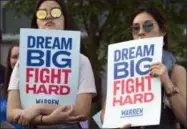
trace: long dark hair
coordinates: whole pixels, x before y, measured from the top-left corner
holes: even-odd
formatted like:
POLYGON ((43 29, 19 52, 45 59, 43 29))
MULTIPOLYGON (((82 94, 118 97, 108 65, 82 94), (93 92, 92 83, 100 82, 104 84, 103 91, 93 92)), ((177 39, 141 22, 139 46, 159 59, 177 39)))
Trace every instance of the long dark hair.
POLYGON ((10 47, 8 53, 7 62, 5 63, 7 63, 5 71, 5 82, 2 89, 2 97, 7 98, 8 94, 8 90, 7 92, 8 88, 10 79, 13 69, 12 70, 10 61, 12 50, 14 47, 19 47, 19 41, 17 40, 13 42, 15 44, 11 46, 10 47))
MULTIPOLYGON (((64 30, 78 30, 78 28, 74 22, 73 19, 70 14, 69 14, 64 2, 61 0, 39 0, 39 1, 36 6, 36 9, 35 9, 31 23, 31 28, 38 28, 37 21, 36 12, 42 3, 46 1, 53 1, 57 2, 60 6, 63 14, 64 16, 65 22, 65 26, 64 30)), ((80 52, 84 54, 86 53, 86 49, 82 42, 81 43, 80 52)))
POLYGON ((68 12, 64 3, 62 0, 39 0, 39 2, 37 4, 35 12, 34 12, 31 24, 31 28, 38 28, 37 21, 36 12, 42 3, 46 1, 53 1, 57 2, 60 6, 63 14, 64 16, 65 22, 65 26, 64 30, 77 30, 77 28, 73 22, 73 20, 69 13, 68 12))
POLYGON ((170 45, 168 35, 168 28, 166 24, 166 20, 165 19, 160 12, 159 9, 153 7, 149 7, 141 6, 141 7, 137 9, 130 19, 130 27, 133 23, 133 21, 136 16, 141 13, 145 12, 149 14, 155 19, 158 24, 159 27, 162 32, 166 33, 166 35, 164 37, 164 44, 165 42, 163 49, 169 51, 170 49, 170 45))

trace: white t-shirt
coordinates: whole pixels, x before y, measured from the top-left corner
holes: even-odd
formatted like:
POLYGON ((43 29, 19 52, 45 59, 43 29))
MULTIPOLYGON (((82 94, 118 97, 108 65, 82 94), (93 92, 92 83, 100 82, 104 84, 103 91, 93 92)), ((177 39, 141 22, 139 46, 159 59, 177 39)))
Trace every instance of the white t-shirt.
MULTIPOLYGON (((82 54, 80 54, 80 58, 79 73, 79 81, 78 90, 78 94, 87 93, 92 93, 94 97, 95 96, 97 92, 96 93, 95 80, 93 74, 92 68, 90 62, 88 58, 82 54)), ((12 73, 9 84, 8 90, 12 90, 19 89, 19 74, 22 74, 19 71, 19 61, 18 61, 15 66, 12 73)))

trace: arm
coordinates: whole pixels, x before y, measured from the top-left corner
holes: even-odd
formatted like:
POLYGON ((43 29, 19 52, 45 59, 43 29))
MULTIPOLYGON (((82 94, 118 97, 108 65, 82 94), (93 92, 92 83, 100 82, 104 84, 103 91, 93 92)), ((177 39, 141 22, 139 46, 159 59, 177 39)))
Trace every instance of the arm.
MULTIPOLYGON (((81 94, 77 95, 77 97, 74 107, 75 108, 73 114, 72 112, 72 116, 77 116, 81 115, 85 116, 85 119, 83 120, 87 120, 88 119, 91 108, 92 98, 92 94, 90 93, 84 93, 86 94, 81 94)), ((61 106, 57 105, 43 104, 42 104, 41 105, 41 112, 44 114, 48 115, 52 113, 52 112, 61 106)), ((69 108, 66 110, 69 110, 70 106, 69 108)), ((45 117, 44 118, 45 120, 45 117)))
POLYGON ((49 115, 55 110, 61 106, 63 105, 59 105, 45 104, 37 104, 39 109, 41 112, 41 114, 48 115, 49 115))
POLYGON ((102 125, 103 124, 104 118, 105 113, 106 103, 104 103, 101 113, 100 117, 101 121, 102 125))
MULTIPOLYGON (((74 113, 73 111, 72 116, 79 116, 83 115, 85 117, 82 120, 84 121, 88 119, 91 108, 92 99, 92 95, 91 93, 88 93, 84 94, 79 94, 77 97, 76 102, 74 106, 74 113)), ((42 124, 47 125, 51 123, 52 122, 53 124, 53 121, 50 120, 52 119, 47 116, 45 116, 50 114, 55 110, 61 106, 57 105, 43 104, 41 104, 41 105, 40 109, 43 114, 45 113, 47 115, 43 116, 42 120, 42 124)), ((41 115, 37 116, 32 122, 32 124, 37 125, 35 124, 40 124, 41 122, 41 115)), ((66 109, 69 110, 69 108, 66 109)))
MULTIPOLYGON (((9 90, 7 106, 7 120, 11 122, 14 122, 19 123, 19 121, 18 121, 22 113, 26 110, 28 109, 23 110, 21 107, 20 95, 19 90, 19 61, 18 61, 15 66, 12 72, 12 73, 9 84, 8 90, 9 90)), ((38 111, 34 113, 39 113, 41 112, 40 108, 35 105, 34 104, 31 108, 29 107, 31 110, 31 112, 33 108, 33 111, 37 110, 38 111)), ((39 123, 38 119, 36 119, 35 123, 39 123)), ((45 109, 43 112, 45 113, 45 109)), ((38 116, 36 114, 33 115, 36 116, 34 115, 38 116)), ((49 110, 51 110, 50 108, 49 110)))
MULTIPOLYGON (((84 64, 80 64, 81 67, 80 71, 79 86, 79 91, 75 105, 75 108, 73 114, 76 115, 84 115, 86 120, 88 118, 91 106, 92 99, 93 93, 96 93, 95 86, 95 84, 92 69, 90 63, 88 59, 84 57, 80 62, 84 64), (86 110, 81 110, 84 109, 86 110)), ((14 121, 14 116, 16 116, 20 114, 23 110, 21 109, 20 98, 19 89, 15 90, 10 90, 12 88, 9 88, 9 92, 8 105, 8 111, 7 116, 9 121, 14 121)), ((46 104, 37 104, 37 106, 34 106, 38 108, 38 105, 39 105, 39 108, 40 114, 44 114, 48 115, 50 114, 58 108, 62 106, 46 104)), ((13 74, 10 81, 10 85, 9 87, 12 85, 18 85, 18 69, 14 69, 12 74, 13 74), (14 81, 15 79, 16 81, 16 82, 14 81)), ((50 120, 50 123, 56 123, 56 120, 51 118, 49 119, 45 119, 50 117, 47 116, 44 116, 42 125, 48 123, 45 121, 50 120)), ((37 116, 32 120, 32 124, 36 124, 41 123, 41 116, 37 116)), ((80 116, 74 116, 76 117, 71 117, 71 120, 77 118, 77 120, 82 117, 80 116)), ((65 111, 63 108, 63 112, 65 111)), ((68 110, 68 108, 65 109, 68 110)), ((62 116, 63 118, 63 113, 62 116)))
MULTIPOLYGON (((10 90, 8 95, 7 110, 7 119, 8 121, 17 123, 16 117, 21 115, 21 113, 25 110, 21 109, 21 105, 20 98, 19 90, 10 90)), ((37 119, 40 117, 35 117, 33 125, 34 124, 39 124, 41 123, 41 119, 37 119)), ((33 108, 33 110, 37 110, 35 109, 33 108)), ((38 111, 40 112, 39 109, 38 111)), ((19 124, 21 124, 20 122, 19 124)))
MULTIPOLYGON (((96 93, 95 82, 91 65, 87 57, 80 55, 80 65, 79 84, 78 93, 76 101, 74 107, 74 112, 71 114, 74 116, 84 115, 85 116, 84 120, 88 119, 89 114, 91 109, 92 99, 92 98, 96 93)), ((49 114, 59 107, 60 106, 55 105, 45 104, 41 104, 41 110, 43 114, 49 114)))
POLYGON ((9 90, 7 105, 7 120, 10 122, 15 122, 14 120, 14 116, 15 116, 21 113, 22 111, 21 107, 19 94, 19 90, 11 90, 10 92, 9 90))
MULTIPOLYGON (((24 125, 29 125, 27 124, 36 125, 47 125, 62 124, 67 122, 71 122, 75 121, 82 120, 82 116, 71 116, 74 110, 73 108, 68 109, 69 107, 64 106, 60 106, 49 115, 44 115, 43 118, 42 115, 44 114, 41 113, 40 106, 39 104, 34 105, 23 110, 22 108, 21 110, 20 97, 19 90, 12 90, 10 91, 9 92, 8 98, 7 113, 7 119, 8 121, 13 122, 24 125), (30 117, 31 116, 33 117, 30 117), (42 116, 42 119, 41 118, 42 116)), ((56 108, 55 106, 51 106, 51 108, 48 108, 48 111, 52 110, 53 107, 56 108)), ((44 106, 43 104, 42 106, 44 106)))
POLYGON ((93 74, 92 67, 88 58, 83 55, 80 55, 80 67, 79 72, 80 70, 79 78, 79 82, 78 93, 77 98, 75 104, 75 110, 74 115, 84 115, 85 117, 84 121, 85 120, 87 120, 89 116, 91 108, 92 100, 93 96, 97 95, 96 94, 96 91, 94 75, 93 74))
POLYGON ((176 117, 180 122, 182 124, 186 127, 187 127, 187 124, 186 120, 187 122, 186 118, 187 120, 186 111, 186 100, 187 102, 186 97, 186 71, 182 66, 176 65, 173 69, 172 71, 171 80, 169 78, 167 81, 166 80, 164 84, 165 90, 166 92, 170 92, 171 91, 173 86, 177 86, 178 87, 180 91, 179 94, 176 94, 170 97, 169 100, 173 111, 176 117))
POLYGON ((84 117, 83 121, 87 120, 89 116, 91 108, 92 100, 92 96, 94 96, 90 93, 87 93, 83 94, 79 94, 77 97, 77 99, 75 105, 75 110, 73 114, 73 115, 77 116, 79 115, 83 115, 84 117))
MULTIPOLYGON (((21 115, 23 116, 24 113, 28 119, 31 112, 33 116, 33 118, 36 117, 33 121, 32 124, 41 124, 41 116, 42 115, 38 116, 40 114, 44 114, 48 115, 59 107, 61 107, 56 105, 42 104, 32 105, 32 106, 24 110, 21 107, 20 97, 19 88, 19 62, 17 62, 14 69, 13 70, 10 80, 9 85, 8 91, 9 90, 7 106, 7 117, 8 121, 13 122, 19 123, 19 122, 21 115), (29 115, 28 114, 27 112, 29 112, 29 115)), ((65 111, 64 109, 63 112, 65 111)), ((24 121, 24 116, 23 119, 24 121)), ((20 124, 22 124, 21 122, 20 124)), ((45 118, 44 119, 45 121, 45 118)))
POLYGON ((18 62, 20 61, 17 61, 17 62, 13 70, 10 78, 8 90, 9 90, 8 94, 7 109, 7 120, 11 122, 14 122, 14 116, 16 116, 16 115, 21 113, 22 112, 21 108, 20 99, 19 88, 18 84, 19 80, 18 81, 19 72, 18 67, 19 69, 19 64, 18 62))

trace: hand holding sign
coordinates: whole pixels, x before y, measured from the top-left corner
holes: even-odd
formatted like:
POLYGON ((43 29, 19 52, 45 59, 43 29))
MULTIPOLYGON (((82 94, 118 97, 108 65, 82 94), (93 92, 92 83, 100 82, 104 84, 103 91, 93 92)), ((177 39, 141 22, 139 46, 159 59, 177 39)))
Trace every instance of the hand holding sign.
POLYGON ((76 99, 77 93, 77 88, 79 84, 78 80, 79 74, 79 68, 80 46, 80 32, 78 31, 47 30, 35 29, 30 29, 22 28, 20 31, 20 55, 19 70, 23 72, 20 75, 20 91, 21 105, 23 109, 25 109, 32 105, 37 104, 45 104, 66 105, 70 105, 74 103, 76 99))
POLYGON ((132 124, 128 124, 122 127, 120 128, 123 129, 130 129, 131 125, 132 124))
MULTIPOLYGON (((161 64, 153 65, 151 66, 152 62, 162 62, 163 41, 163 37, 155 37, 153 38, 147 38, 139 40, 135 40, 118 43, 109 45, 108 55, 107 78, 107 93, 105 114, 104 119, 103 128, 117 128, 122 127, 126 124, 131 123, 131 127, 154 125, 158 125, 160 121, 161 101, 161 83, 159 78, 150 76, 150 74, 156 74, 160 77, 166 82, 167 80, 167 75, 165 74, 167 69, 161 64), (156 119, 149 119, 154 117, 156 119)), ((124 127, 127 128, 127 126, 124 127)))
POLYGON ((162 84, 164 84, 166 80, 167 81, 169 79, 167 67, 161 63, 157 62, 155 63, 153 63, 150 68, 150 74, 153 76, 159 76, 162 84))
MULTIPOLYGON (((130 129, 131 128, 131 124, 127 124, 125 125, 119 129, 130 129)), ((142 126, 138 128, 142 129, 146 129, 142 126)))
POLYGON ((48 116, 46 116, 47 121, 54 123, 52 124, 56 124, 71 123, 76 123, 82 121, 84 117, 83 115, 76 116, 72 116, 72 115, 74 111, 74 107, 72 106, 71 105, 71 109, 67 111, 68 106, 67 108, 67 106, 62 106, 60 107, 55 110, 48 116))

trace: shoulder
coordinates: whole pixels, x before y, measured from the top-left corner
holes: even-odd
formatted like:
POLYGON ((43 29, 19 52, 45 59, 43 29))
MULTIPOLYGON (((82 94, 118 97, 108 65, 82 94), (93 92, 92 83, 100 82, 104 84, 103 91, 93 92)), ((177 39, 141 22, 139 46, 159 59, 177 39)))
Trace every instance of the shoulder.
POLYGON ((88 57, 84 56, 86 55, 80 54, 80 67, 87 66, 91 65, 89 60, 88 57))
POLYGON ((87 74, 94 72, 92 70, 92 66, 90 62, 89 58, 82 54, 80 54, 80 64, 79 65, 80 73, 84 74, 82 73, 87 74))
POLYGON ((92 69, 91 64, 88 58, 89 57, 84 56, 86 55, 80 54, 80 63, 79 70, 80 68, 79 84, 78 94, 85 93, 94 93, 94 97, 96 94, 95 81, 92 69))
POLYGON ((19 62, 18 60, 14 67, 12 73, 13 74, 17 74, 19 71, 19 62))
POLYGON ((182 66, 177 64, 175 65, 174 65, 172 70, 172 74, 178 74, 181 73, 179 74, 186 73, 186 69, 182 66))
POLYGON ((88 57, 84 56, 86 55, 80 54, 80 59, 81 63, 89 62, 89 61, 88 57))
POLYGON ((186 78, 186 69, 182 66, 177 64, 175 65, 174 65, 173 69, 172 67, 171 77, 173 81, 177 82, 183 80, 187 79, 186 78))
POLYGON ((10 78, 8 90, 17 89, 19 89, 19 73, 20 75, 19 70, 19 62, 17 62, 16 65, 15 65, 10 78))

